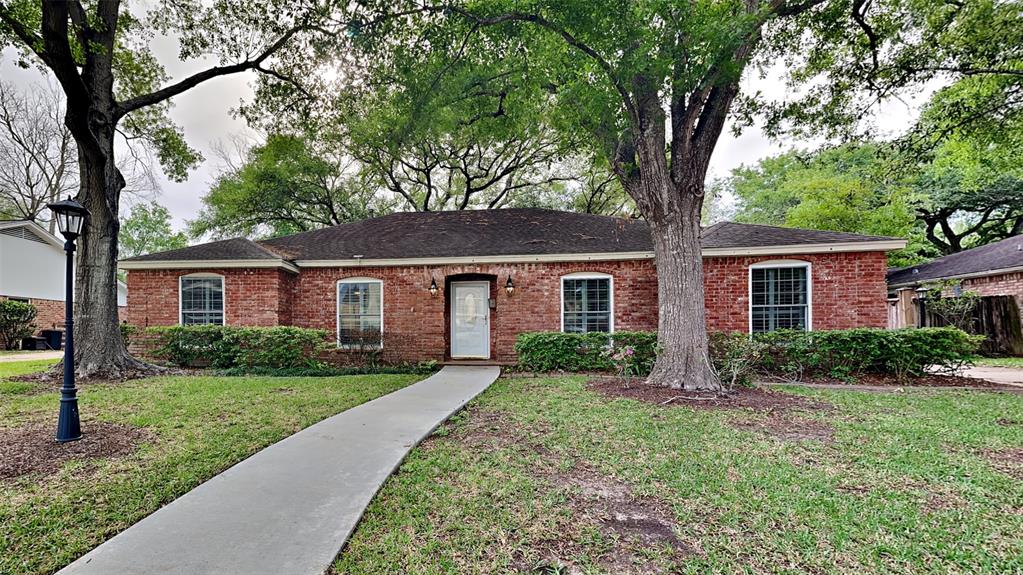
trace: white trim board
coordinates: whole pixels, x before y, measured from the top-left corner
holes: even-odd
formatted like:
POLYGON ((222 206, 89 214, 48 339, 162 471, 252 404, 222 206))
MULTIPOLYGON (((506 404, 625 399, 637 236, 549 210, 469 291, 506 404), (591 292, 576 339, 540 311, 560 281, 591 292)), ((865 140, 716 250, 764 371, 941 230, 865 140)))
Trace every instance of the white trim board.
POLYGON ((299 269, 290 262, 282 259, 278 260, 254 259, 240 259, 236 260, 192 260, 170 261, 118 261, 118 269, 129 271, 134 270, 189 269, 247 268, 251 269, 262 268, 282 268, 297 274, 299 269))
MULTIPOLYGON (((383 258, 377 259, 355 258, 322 260, 302 259, 292 262, 285 260, 229 260, 119 261, 119 268, 126 270, 164 269, 243 268, 267 268, 280 267, 296 273, 302 268, 331 267, 390 267, 401 266, 523 263, 545 263, 602 261, 653 260, 655 255, 653 251, 631 251, 627 252, 581 253, 522 255, 465 256, 408 258, 383 258)), ((819 244, 798 244, 778 246, 727 248, 705 248, 702 252, 702 257, 758 256, 775 255, 781 256, 826 253, 886 251, 904 248, 907 242, 903 240, 885 240, 883 241, 831 243, 819 244)))

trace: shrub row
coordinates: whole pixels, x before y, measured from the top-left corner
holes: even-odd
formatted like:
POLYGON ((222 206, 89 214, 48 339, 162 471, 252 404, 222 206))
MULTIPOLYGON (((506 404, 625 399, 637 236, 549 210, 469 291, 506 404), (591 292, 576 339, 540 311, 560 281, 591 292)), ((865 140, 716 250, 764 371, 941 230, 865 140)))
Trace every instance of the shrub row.
POLYGON ((326 330, 309 329, 286 326, 272 327, 238 327, 230 326, 198 325, 194 326, 162 326, 146 328, 146 333, 156 337, 156 346, 152 353, 155 357, 183 367, 209 367, 217 369, 241 368, 245 369, 258 368, 278 369, 293 368, 314 368, 318 366, 316 358, 325 346, 328 335, 326 330))
POLYGON ((983 340, 983 336, 974 336, 952 327, 935 328, 907 328, 894 330, 876 329, 857 329, 811 332, 784 330, 758 335, 756 339, 766 345, 762 366, 764 370, 795 375, 808 374, 846 378, 861 373, 876 373, 891 374, 900 378, 923 375, 928 366, 944 371, 953 371, 969 363, 983 340))
POLYGON ((655 332, 617 332, 613 334, 595 333, 532 332, 519 334, 516 341, 515 347, 520 368, 537 372, 557 371, 581 372, 588 371, 610 371, 614 369, 614 362, 606 352, 609 345, 619 347, 631 347, 634 351, 634 361, 639 372, 643 374, 648 373, 656 359, 657 351, 657 338, 655 332))
MULTIPOLYGON (((741 333, 713 333, 710 338, 711 359, 720 376, 737 383, 746 379, 750 371, 847 377, 860 373, 888 373, 901 377, 923 374, 926 368, 933 366, 946 370, 954 370, 969 362, 979 347, 982 337, 969 335, 955 328, 912 328, 893 330, 863 328, 828 331, 810 331, 782 330, 750 337, 741 333)), ((532 371, 612 371, 616 366, 606 350, 628 346, 634 349, 637 375, 648 374, 657 356, 656 334, 652 332, 630 332, 574 334, 549 332, 519 334, 516 344, 520 368, 532 371)))

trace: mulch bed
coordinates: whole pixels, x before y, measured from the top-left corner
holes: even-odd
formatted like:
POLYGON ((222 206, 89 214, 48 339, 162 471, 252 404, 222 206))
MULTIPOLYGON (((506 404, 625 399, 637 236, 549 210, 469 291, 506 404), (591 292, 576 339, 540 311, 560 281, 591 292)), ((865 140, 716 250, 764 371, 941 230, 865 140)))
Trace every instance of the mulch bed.
POLYGON ((834 408, 831 404, 788 393, 758 388, 738 388, 732 392, 722 393, 692 392, 662 387, 648 386, 641 381, 627 382, 623 379, 611 378, 603 378, 589 381, 587 388, 610 398, 624 398, 642 401, 666 407, 686 407, 694 409, 747 409, 766 412, 794 410, 828 411, 834 408))
POLYGON ((55 426, 50 424, 32 423, 19 428, 0 429, 0 481, 13 479, 31 473, 49 474, 58 471, 66 461, 122 457, 132 452, 142 442, 151 438, 151 434, 143 429, 126 425, 103 422, 89 421, 83 423, 83 438, 77 441, 61 444, 54 440, 55 426))
MULTIPOLYGON (((853 380, 849 381, 823 376, 805 376, 798 380, 793 380, 794 383, 840 385, 882 386, 899 387, 977 387, 996 389, 1019 389, 1018 387, 1010 386, 981 379, 959 376, 936 374, 929 374, 917 377, 911 377, 901 380, 893 375, 868 373, 856 375, 853 380)), ((790 381, 784 378, 768 379, 768 381, 783 383, 790 381)))

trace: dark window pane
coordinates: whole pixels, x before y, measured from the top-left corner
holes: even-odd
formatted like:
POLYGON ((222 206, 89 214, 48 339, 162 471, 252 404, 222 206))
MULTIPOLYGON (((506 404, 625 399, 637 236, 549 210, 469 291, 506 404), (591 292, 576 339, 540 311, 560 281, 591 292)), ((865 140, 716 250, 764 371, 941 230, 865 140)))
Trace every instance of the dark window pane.
POLYGON ((765 268, 753 269, 751 273, 751 301, 752 309, 751 326, 753 332, 763 332, 778 329, 807 329, 808 289, 807 268, 803 266, 787 268, 765 268))
POLYGON ((214 324, 223 325, 224 319, 224 291, 222 278, 181 278, 181 320, 183 325, 191 325, 214 324))
POLYGON ((338 342, 341 346, 356 347, 382 347, 382 284, 378 282, 360 282, 358 283, 341 283, 338 287, 339 312, 338 317, 338 342))
POLYGON ((563 319, 564 331, 569 333, 606 332, 610 331, 611 306, 610 295, 610 278, 593 278, 591 279, 563 279, 563 289, 564 315, 563 319))

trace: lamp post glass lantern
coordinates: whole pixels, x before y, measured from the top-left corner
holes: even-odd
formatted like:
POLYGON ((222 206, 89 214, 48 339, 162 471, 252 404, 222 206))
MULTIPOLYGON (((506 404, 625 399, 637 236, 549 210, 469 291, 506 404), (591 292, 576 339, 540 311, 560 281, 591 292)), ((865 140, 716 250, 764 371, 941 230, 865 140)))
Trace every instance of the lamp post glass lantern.
POLYGON ((63 384, 61 388, 60 408, 55 440, 62 443, 81 439, 80 421, 74 377, 73 298, 74 263, 75 239, 81 235, 84 223, 89 214, 86 208, 70 198, 64 201, 48 204, 48 208, 53 212, 60 232, 65 238, 64 249, 66 253, 65 324, 65 346, 63 384))

